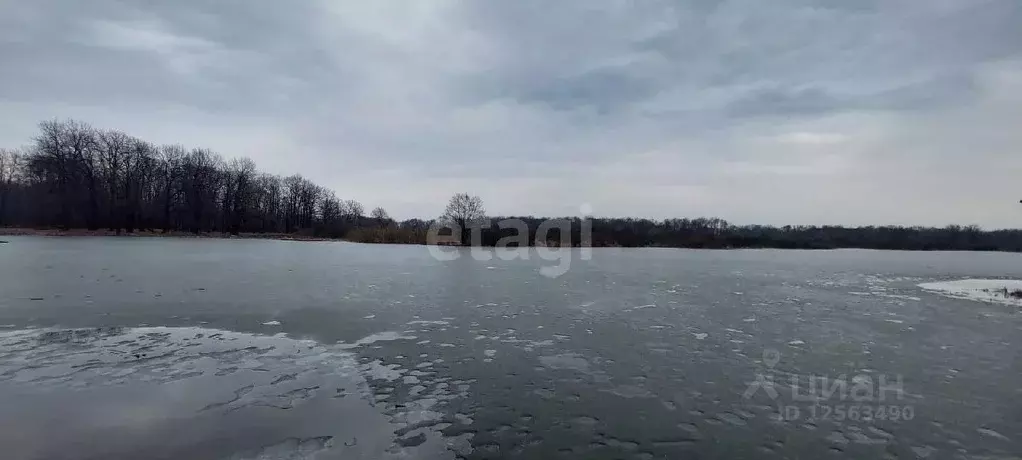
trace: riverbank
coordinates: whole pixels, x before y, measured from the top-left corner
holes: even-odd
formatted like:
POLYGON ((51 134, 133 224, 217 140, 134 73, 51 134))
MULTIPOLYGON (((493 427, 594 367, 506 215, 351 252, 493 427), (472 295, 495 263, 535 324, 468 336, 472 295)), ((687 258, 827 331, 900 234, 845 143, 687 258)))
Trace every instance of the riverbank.
MULTIPOLYGON (((160 230, 155 231, 139 230, 129 233, 123 231, 119 233, 108 229, 89 230, 85 229, 40 229, 16 227, 0 227, 0 237, 7 236, 83 237, 123 237, 186 238, 239 239, 258 239, 296 241, 337 241, 370 244, 431 245, 423 235, 385 228, 363 229, 355 229, 343 238, 316 237, 299 233, 240 233, 235 235, 218 232, 204 232, 197 234, 191 232, 177 231, 164 232, 160 230)), ((556 242, 552 241, 547 244, 530 244, 529 247, 541 247, 558 248, 556 242)), ((459 246, 448 238, 434 244, 444 246, 459 246)), ((609 244, 599 244, 591 247, 618 248, 626 246, 609 244)), ((767 249, 765 248, 741 248, 722 247, 718 248, 692 248, 695 249, 767 249)), ((671 248, 671 246, 651 245, 635 247, 656 248, 671 248)), ((495 247, 490 244, 482 247, 495 247)))
POLYGON ((275 233, 242 233, 235 235, 216 232, 204 232, 196 234, 191 232, 175 231, 166 232, 158 231, 140 230, 128 233, 123 231, 119 232, 113 230, 103 229, 92 230, 84 229, 42 229, 6 227, 0 227, 0 236, 35 236, 58 237, 149 237, 158 238, 162 237, 181 238, 254 239, 290 240, 299 241, 341 241, 343 240, 309 236, 299 234, 275 233))
MULTIPOLYGON (((426 232, 422 230, 407 230, 391 226, 383 227, 355 228, 346 233, 344 237, 335 238, 311 235, 310 229, 292 233, 267 233, 243 232, 236 235, 218 232, 204 232, 197 234, 185 231, 139 230, 129 233, 103 229, 91 230, 83 229, 28 228, 22 227, 0 227, 0 237, 7 236, 88 237, 156 237, 283 240, 288 241, 337 241, 372 244, 428 245, 426 232)), ((945 248, 941 247, 923 248, 909 246, 905 247, 875 247, 859 245, 819 245, 757 244, 723 244, 719 242, 705 241, 677 245, 658 243, 631 245, 605 240, 592 240, 591 248, 659 248, 725 250, 747 250, 768 249, 820 251, 845 249, 910 251, 917 252, 942 251, 967 252, 971 251, 988 252, 1022 252, 1022 248, 1015 250, 983 248, 945 248)), ((529 241, 528 247, 558 247, 557 241, 551 241, 546 244, 539 244, 535 241, 529 241)), ((458 246, 449 236, 435 243, 444 246, 458 246)), ((500 241, 485 238, 481 247, 493 247, 500 241)), ((1022 296, 1022 290, 1009 291, 1008 296, 1016 299, 1022 296)))

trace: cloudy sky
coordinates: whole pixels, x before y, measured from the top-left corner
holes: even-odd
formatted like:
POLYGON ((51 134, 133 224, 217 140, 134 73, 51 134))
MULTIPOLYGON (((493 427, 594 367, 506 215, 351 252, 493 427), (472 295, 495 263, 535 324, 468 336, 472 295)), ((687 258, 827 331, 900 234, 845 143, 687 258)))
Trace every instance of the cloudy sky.
POLYGON ((793 224, 978 224, 989 228, 1022 227, 1022 2, 1015 0, 721 0, 311 1, 177 1, 35 0, 0 2, 0 146, 29 144, 40 119, 72 117, 155 141, 213 148, 226 156, 249 156, 266 172, 299 173, 369 207, 382 206, 398 218, 438 216, 450 194, 464 190, 481 196, 490 214, 575 215, 584 203, 603 216, 718 216, 736 223, 793 224))

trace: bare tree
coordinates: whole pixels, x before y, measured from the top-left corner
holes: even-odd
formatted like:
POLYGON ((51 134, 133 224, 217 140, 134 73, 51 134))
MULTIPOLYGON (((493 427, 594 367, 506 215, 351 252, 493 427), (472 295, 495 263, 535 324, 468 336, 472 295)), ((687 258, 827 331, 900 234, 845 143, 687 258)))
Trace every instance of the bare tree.
POLYGON ((121 210, 127 197, 120 194, 125 189, 121 185, 122 181, 126 179, 125 166, 129 156, 132 139, 125 133, 118 131, 111 130, 99 132, 97 136, 98 150, 97 154, 106 188, 106 214, 109 228, 120 232, 122 225, 120 218, 122 214, 121 210))
POLYGON ((226 169, 222 210, 224 222, 223 226, 229 232, 235 235, 239 234, 242 228, 246 223, 250 213, 250 209, 254 204, 254 179, 257 172, 255 162, 248 158, 232 159, 227 165, 226 169))
POLYGON ((86 219, 87 226, 91 231, 99 228, 100 181, 99 172, 100 166, 97 161, 98 153, 97 131, 89 124, 72 120, 64 121, 63 134, 65 138, 65 145, 75 167, 74 172, 78 173, 86 189, 88 201, 86 219))
POLYGON ((364 209, 363 205, 359 202, 355 200, 345 200, 342 204, 342 209, 343 215, 347 218, 351 220, 357 220, 364 215, 364 209))
POLYGON ((122 188, 123 204, 121 210, 122 215, 120 222, 128 232, 133 232, 135 228, 143 225, 147 228, 153 228, 152 219, 143 203, 154 202, 158 192, 155 181, 159 163, 157 156, 158 150, 155 145, 141 139, 132 137, 130 144, 130 152, 125 161, 122 188))
POLYGON ((7 223, 8 204, 10 195, 13 189, 15 181, 21 167, 22 154, 15 150, 5 149, 0 149, 0 227, 7 223))
POLYGON ((282 207, 283 203, 282 186, 283 180, 280 176, 267 174, 261 174, 258 179, 257 193, 261 218, 261 222, 260 231, 269 232, 277 232, 282 231, 283 213, 282 207))
POLYGON ((328 229, 334 228, 342 216, 342 206, 341 202, 336 196, 334 192, 329 190, 324 190, 321 195, 319 215, 322 221, 328 229))
POLYGON ((320 187, 300 175, 294 175, 283 178, 285 232, 289 232, 300 229, 313 227, 320 191, 320 187))
POLYGON ((299 227, 298 221, 299 207, 303 177, 299 175, 292 175, 282 179, 283 207, 284 232, 290 233, 299 227))
POLYGON ((97 145, 95 131, 91 126, 72 120, 63 121, 51 120, 39 123, 40 135, 35 138, 35 153, 31 162, 32 168, 52 186, 52 192, 56 194, 60 210, 56 219, 59 225, 66 229, 74 224, 74 213, 78 208, 78 198, 82 195, 81 185, 87 187, 87 225, 91 228, 95 228, 98 215, 98 178, 96 174, 95 154, 97 145))
POLYGON ((172 220, 172 213, 181 193, 181 182, 183 170, 182 166, 186 151, 184 147, 179 145, 168 145, 159 148, 159 166, 156 172, 159 190, 160 211, 164 233, 168 232, 175 226, 172 220))
POLYGON ((220 156, 207 149, 193 149, 182 161, 182 188, 186 203, 191 211, 189 230, 196 234, 208 228, 210 212, 216 205, 216 199, 220 191, 221 180, 222 160, 220 156))
POLYGON ((314 227, 316 216, 317 205, 322 188, 318 186, 306 178, 302 183, 300 199, 300 224, 302 228, 310 229, 314 227))
POLYGON ((379 225, 385 225, 392 220, 391 219, 388 213, 381 207, 375 207, 371 212, 370 217, 376 220, 379 225))
POLYGON ((453 196, 447 206, 442 219, 446 220, 456 225, 461 234, 461 241, 464 246, 470 244, 470 234, 469 230, 470 226, 478 224, 481 219, 485 216, 482 200, 477 196, 472 196, 467 193, 458 193, 453 196))

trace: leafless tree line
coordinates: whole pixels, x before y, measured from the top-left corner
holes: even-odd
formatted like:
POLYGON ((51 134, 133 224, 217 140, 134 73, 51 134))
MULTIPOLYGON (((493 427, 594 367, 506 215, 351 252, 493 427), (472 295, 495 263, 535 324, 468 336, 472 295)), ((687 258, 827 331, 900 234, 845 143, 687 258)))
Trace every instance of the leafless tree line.
POLYGON ((42 122, 32 145, 19 149, 0 149, 0 225, 9 226, 103 229, 122 231, 147 230, 233 233, 250 232, 290 233, 305 230, 329 236, 341 236, 351 228, 364 225, 393 225, 383 208, 373 209, 372 218, 366 217, 363 205, 355 200, 338 198, 333 192, 297 174, 285 177, 259 172, 254 162, 247 158, 226 159, 209 149, 198 148, 188 149, 180 145, 157 145, 117 130, 101 130, 76 120, 52 120, 42 122))
MULTIPOLYGON (((131 232, 137 230, 242 233, 304 233, 315 236, 383 243, 426 243, 430 226, 452 224, 460 228, 479 227, 482 245, 494 246, 514 231, 494 226, 494 219, 486 219, 481 199, 463 192, 453 196, 443 215, 434 220, 412 219, 397 223, 381 208, 373 209, 368 217, 359 201, 343 199, 298 174, 285 177, 259 172, 251 159, 226 159, 207 149, 168 145, 159 146, 119 131, 98 129, 75 120, 54 120, 41 122, 33 144, 17 150, 0 149, 0 226, 104 229, 131 232)), ((953 225, 941 228, 885 226, 878 227, 733 225, 719 218, 674 219, 594 218, 589 219, 592 246, 649 246, 715 248, 761 247, 815 249, 846 247, 880 249, 1022 251, 1022 230, 985 231, 977 227, 953 225)), ((528 244, 547 244, 536 239, 544 218, 518 217, 528 228, 528 244)), ((581 242, 582 219, 572 217, 570 231, 572 242, 581 242)))

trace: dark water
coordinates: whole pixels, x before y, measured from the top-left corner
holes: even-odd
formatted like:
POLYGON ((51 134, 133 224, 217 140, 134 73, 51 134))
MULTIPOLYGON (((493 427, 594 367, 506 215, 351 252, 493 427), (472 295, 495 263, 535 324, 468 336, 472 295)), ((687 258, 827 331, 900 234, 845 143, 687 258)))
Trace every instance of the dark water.
POLYGON ((230 240, 10 237, 0 248, 0 447, 3 459, 120 458, 304 459, 346 458, 1016 458, 1022 450, 1022 315, 1011 307, 941 297, 915 287, 921 282, 972 277, 1022 278, 1022 256, 1013 254, 850 251, 698 251, 663 249, 594 249, 591 261, 574 260, 563 277, 542 276, 543 260, 435 260, 424 247, 230 240))

